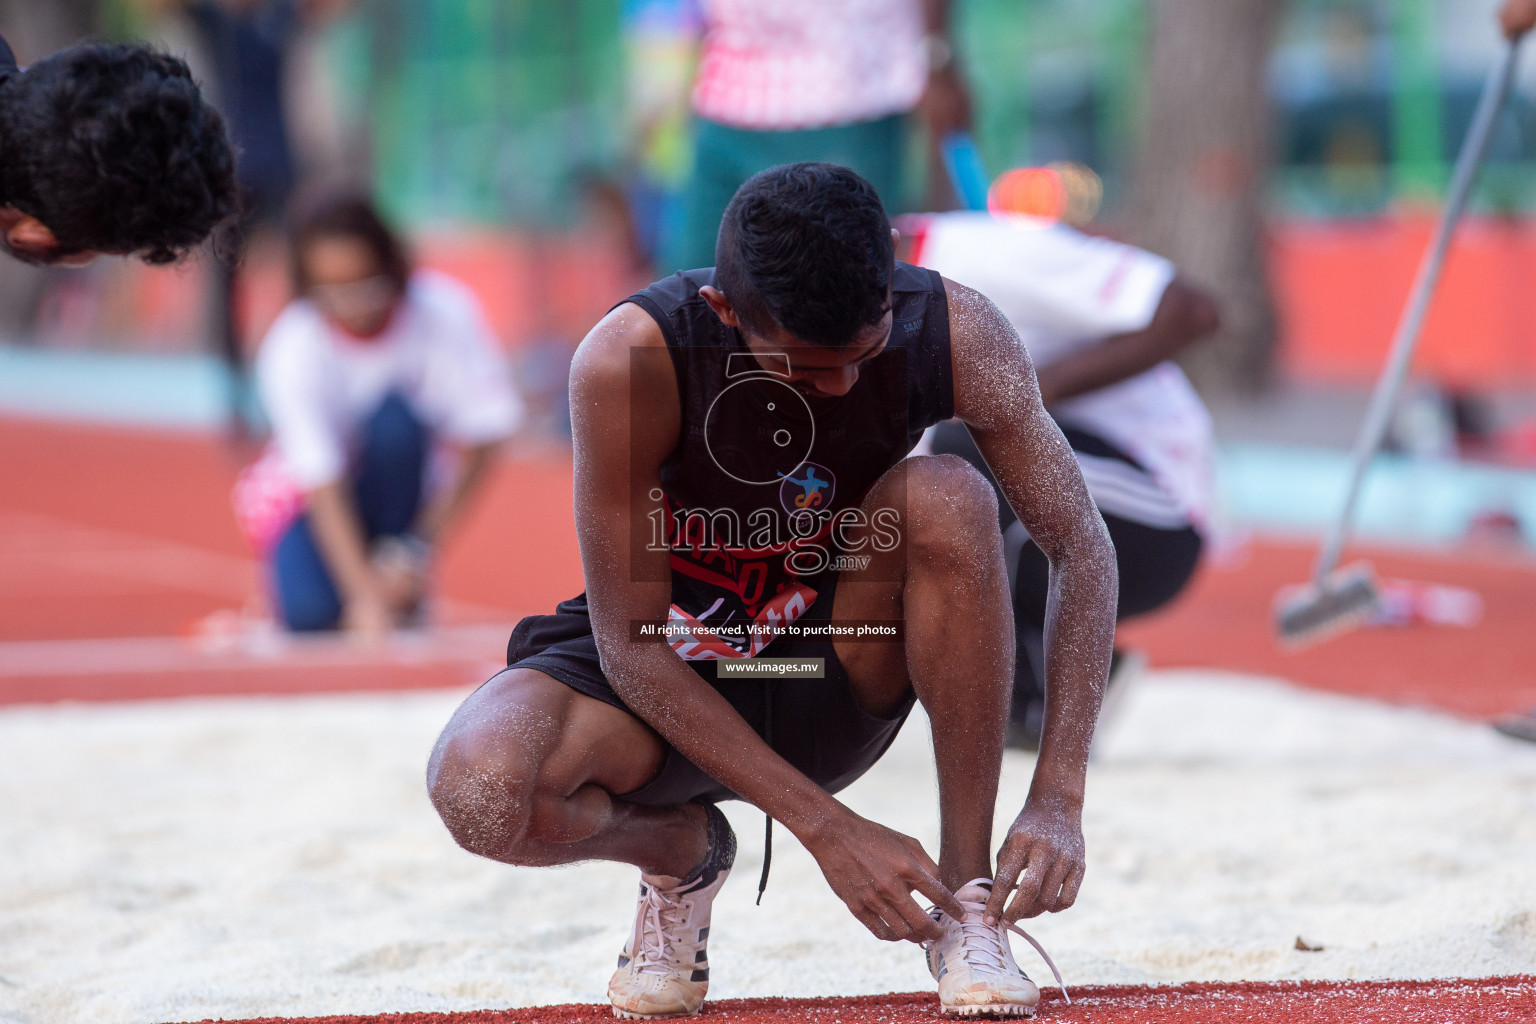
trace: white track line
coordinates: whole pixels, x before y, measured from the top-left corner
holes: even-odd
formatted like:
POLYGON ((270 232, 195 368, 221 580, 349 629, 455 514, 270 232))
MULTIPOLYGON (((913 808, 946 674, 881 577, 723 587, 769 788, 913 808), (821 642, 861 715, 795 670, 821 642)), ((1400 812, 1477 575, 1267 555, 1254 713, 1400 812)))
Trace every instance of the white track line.
POLYGON ((501 661, 511 623, 440 626, 420 631, 400 631, 369 647, 341 635, 293 636, 277 633, 252 633, 230 637, 150 637, 0 642, 0 678, 223 670, 249 668, 281 668, 288 669, 376 665, 417 666, 475 661, 501 661))
POLYGON ((67 570, 73 578, 66 581, 70 592, 78 594, 80 575, 120 583, 130 582, 242 600, 251 592, 257 569, 254 560, 133 533, 82 525, 52 516, 28 513, 0 514, 0 565, 10 581, 24 583, 30 593, 59 592, 56 583, 60 570, 67 570))

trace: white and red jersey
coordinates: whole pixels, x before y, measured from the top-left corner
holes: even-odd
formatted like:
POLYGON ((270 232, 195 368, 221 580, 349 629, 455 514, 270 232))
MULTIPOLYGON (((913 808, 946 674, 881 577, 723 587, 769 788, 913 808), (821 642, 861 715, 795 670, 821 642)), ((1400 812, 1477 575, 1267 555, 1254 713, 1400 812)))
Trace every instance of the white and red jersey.
POLYGON ((735 127, 756 130, 795 130, 866 121, 913 109, 923 93, 927 79, 923 11, 918 0, 703 0, 705 34, 692 97, 693 110, 701 117, 735 127))
POLYGON ((413 273, 404 297, 388 327, 376 338, 359 341, 334 328, 308 300, 296 299, 281 313, 264 338, 256 360, 256 377, 261 403, 272 427, 272 442, 264 456, 243 473, 234 493, 237 518, 257 549, 265 551, 303 508, 305 493, 345 477, 364 422, 391 392, 404 399, 438 442, 471 447, 509 437, 522 420, 523 410, 508 368, 476 297, 460 282, 432 270, 413 273))
MULTIPOLYGON (((1150 323, 1176 270, 1168 260, 1140 249, 1054 223, 1014 221, 985 213, 957 212, 908 218, 916 234, 912 261, 985 294, 1013 324, 1037 366, 1045 366, 1076 349, 1114 335, 1144 329, 1150 323)), ((1050 410, 1058 422, 1095 434, 1131 456, 1147 471, 1141 475, 1121 461, 1077 453, 1090 492, 1103 511, 1167 529, 1187 522, 1202 530, 1209 524, 1214 500, 1214 439, 1209 413, 1180 368, 1166 361, 1122 381, 1055 403, 1050 410)))

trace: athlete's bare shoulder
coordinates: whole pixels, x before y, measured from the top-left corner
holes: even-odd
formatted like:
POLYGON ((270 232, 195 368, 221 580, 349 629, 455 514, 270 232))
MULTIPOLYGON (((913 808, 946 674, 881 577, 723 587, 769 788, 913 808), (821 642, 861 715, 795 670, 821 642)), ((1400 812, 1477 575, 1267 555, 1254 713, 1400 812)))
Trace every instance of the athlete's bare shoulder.
POLYGON ((643 308, 633 302, 624 302, 613 308, 591 329, 579 345, 573 359, 572 374, 607 376, 611 372, 619 372, 626 380, 631 361, 630 350, 638 348, 665 348, 665 338, 659 325, 643 308))
POLYGON ((956 416, 973 427, 1002 427, 1007 420, 1043 416, 1037 379, 1025 346, 1008 318, 984 294, 946 278, 944 282, 948 304, 955 408, 956 416))
POLYGON ((571 373, 573 399, 579 387, 610 395, 623 394, 627 400, 632 386, 648 389, 659 387, 669 388, 675 396, 675 383, 671 376, 670 360, 665 355, 666 342, 660 326, 641 306, 626 302, 615 307, 594 326, 579 345, 573 358, 571 373), (634 352, 659 350, 659 355, 636 358, 634 352))
POLYGON ((662 445, 668 451, 675 442, 680 406, 675 375, 662 330, 650 314, 634 303, 621 303, 600 320, 578 346, 572 362, 570 392, 573 427, 578 436, 595 429, 597 435, 614 438, 628 434, 628 444, 645 448, 662 445))
POLYGON ((1023 345, 1012 325, 994 303, 979 291, 949 279, 943 278, 948 308, 952 349, 977 350, 993 349, 1006 352, 1023 351, 1023 345))

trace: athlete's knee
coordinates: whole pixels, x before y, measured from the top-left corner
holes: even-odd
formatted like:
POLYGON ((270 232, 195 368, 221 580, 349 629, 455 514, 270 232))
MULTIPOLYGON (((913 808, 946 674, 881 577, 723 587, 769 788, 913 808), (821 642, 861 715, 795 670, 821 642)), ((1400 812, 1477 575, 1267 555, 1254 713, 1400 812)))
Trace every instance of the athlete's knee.
POLYGON ((525 837, 531 816, 533 785, 502 745, 479 729, 450 725, 439 739, 428 768, 428 791, 433 804, 453 839, 468 852, 498 860, 514 860, 515 851, 525 837))
POLYGON ((989 553, 1001 541, 998 526, 998 503, 994 487, 973 465, 957 455, 936 455, 909 459, 906 481, 907 540, 913 555, 940 560, 958 567, 972 561, 979 554, 989 553))
POLYGON ((484 694, 485 689, 500 688, 495 680, 462 705, 439 737, 428 763, 427 784, 431 801, 455 842, 471 853, 510 863, 520 863, 520 851, 527 845, 541 771, 550 753, 558 742, 559 719, 533 702, 519 701, 516 692, 484 694))

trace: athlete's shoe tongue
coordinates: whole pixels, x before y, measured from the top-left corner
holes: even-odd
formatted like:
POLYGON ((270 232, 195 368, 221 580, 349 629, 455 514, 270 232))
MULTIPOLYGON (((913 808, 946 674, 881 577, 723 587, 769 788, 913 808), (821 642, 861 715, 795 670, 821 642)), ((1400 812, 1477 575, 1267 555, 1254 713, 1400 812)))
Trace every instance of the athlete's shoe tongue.
POLYGON ((970 882, 955 890, 954 894, 957 899, 966 902, 985 903, 991 896, 992 884, 990 880, 978 879, 970 882))
POLYGON ((669 892, 677 889, 683 885, 685 879, 675 876, 646 874, 642 872, 641 877, 642 882, 664 892, 669 892))

